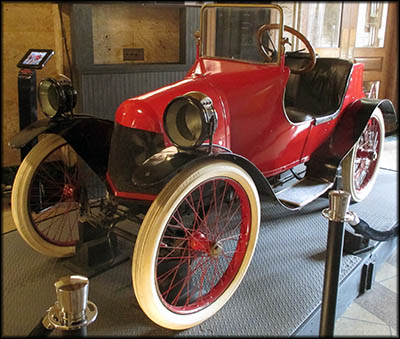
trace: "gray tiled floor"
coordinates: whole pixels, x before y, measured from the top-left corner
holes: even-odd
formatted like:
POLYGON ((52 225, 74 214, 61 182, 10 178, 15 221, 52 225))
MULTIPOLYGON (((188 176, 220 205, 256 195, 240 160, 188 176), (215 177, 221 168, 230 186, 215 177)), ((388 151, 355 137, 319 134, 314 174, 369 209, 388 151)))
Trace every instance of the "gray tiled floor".
MULTIPOLYGON (((398 249, 396 249, 389 259, 381 266, 376 274, 373 288, 356 299, 336 322, 334 336, 399 336, 398 321, 398 249)), ((385 147, 381 167, 393 170, 398 172, 398 137, 391 136, 385 140, 385 147)))
POLYGON ((398 255, 397 248, 390 258, 384 263, 376 274, 375 281, 373 288, 355 300, 336 323, 335 330, 335 336, 399 336, 398 325, 398 268, 397 270, 398 255))

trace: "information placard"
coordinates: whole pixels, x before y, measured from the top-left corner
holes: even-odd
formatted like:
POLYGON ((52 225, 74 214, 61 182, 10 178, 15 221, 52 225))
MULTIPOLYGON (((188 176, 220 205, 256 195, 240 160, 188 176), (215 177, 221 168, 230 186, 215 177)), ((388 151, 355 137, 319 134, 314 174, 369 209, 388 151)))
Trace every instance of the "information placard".
POLYGON ((29 49, 27 53, 24 56, 19 62, 16 66, 20 68, 33 69, 42 69, 54 53, 54 51, 53 50, 43 49, 29 49))

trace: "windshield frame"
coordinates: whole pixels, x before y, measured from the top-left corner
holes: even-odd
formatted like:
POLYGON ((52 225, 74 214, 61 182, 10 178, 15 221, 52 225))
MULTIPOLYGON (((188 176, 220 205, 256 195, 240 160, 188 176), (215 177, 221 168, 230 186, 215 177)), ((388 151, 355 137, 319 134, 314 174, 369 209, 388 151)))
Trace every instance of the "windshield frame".
POLYGON ((281 62, 281 58, 283 46, 282 44, 283 38, 283 28, 284 24, 283 22, 284 18, 282 9, 279 5, 273 4, 210 4, 210 3, 202 5, 200 13, 200 25, 199 48, 199 58, 218 59, 243 62, 247 63, 265 65, 279 65, 281 62), (277 61, 273 62, 260 62, 242 59, 234 59, 226 57, 218 56, 209 56, 204 53, 204 41, 203 36, 205 28, 204 27, 204 17, 205 13, 208 8, 241 8, 239 7, 250 8, 272 8, 278 10, 279 16, 279 31, 278 35, 279 39, 278 48, 278 56, 277 61))

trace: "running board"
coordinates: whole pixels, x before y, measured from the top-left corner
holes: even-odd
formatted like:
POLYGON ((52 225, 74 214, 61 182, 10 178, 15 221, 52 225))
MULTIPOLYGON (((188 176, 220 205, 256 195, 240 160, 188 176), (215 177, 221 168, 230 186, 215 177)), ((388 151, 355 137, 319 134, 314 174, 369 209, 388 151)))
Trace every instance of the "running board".
POLYGON ((333 186, 333 183, 310 178, 304 178, 297 182, 293 185, 282 190, 276 193, 277 198, 283 203, 296 207, 302 207, 306 205, 320 196, 333 186))

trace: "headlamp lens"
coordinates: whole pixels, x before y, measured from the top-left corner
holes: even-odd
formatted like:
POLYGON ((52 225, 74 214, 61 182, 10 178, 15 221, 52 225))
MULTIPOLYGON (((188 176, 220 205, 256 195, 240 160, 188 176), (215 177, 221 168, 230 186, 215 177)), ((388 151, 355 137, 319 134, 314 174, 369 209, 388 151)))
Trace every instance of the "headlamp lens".
POLYGON ((187 93, 172 100, 168 105, 164 113, 163 119, 165 132, 173 144, 179 148, 186 149, 195 148, 202 145, 204 141, 208 139, 212 142, 212 137, 217 127, 218 118, 211 99, 201 92, 193 91, 187 93))
POLYGON ((207 132, 207 124, 208 120, 207 113, 201 103, 197 100, 191 97, 183 96, 175 99, 168 105, 164 115, 164 126, 169 139, 178 147, 185 149, 196 147, 202 144, 209 136, 207 132))
POLYGON ((57 79, 51 78, 46 78, 40 81, 38 88, 38 93, 39 103, 42 110, 45 115, 50 118, 54 118, 64 113, 68 112, 72 113, 72 109, 75 107, 76 103, 77 94, 76 90, 72 88, 71 80, 65 76, 59 75, 57 79))
POLYGON ((40 82, 38 91, 39 103, 43 112, 47 117, 52 118, 56 116, 59 110, 60 106, 60 96, 59 87, 57 86, 57 82, 52 79, 45 79, 40 82))
POLYGON ((200 137, 202 128, 202 121, 199 109, 196 105, 189 101, 182 103, 176 114, 176 125, 177 131, 182 138, 189 141, 196 141, 200 137))

